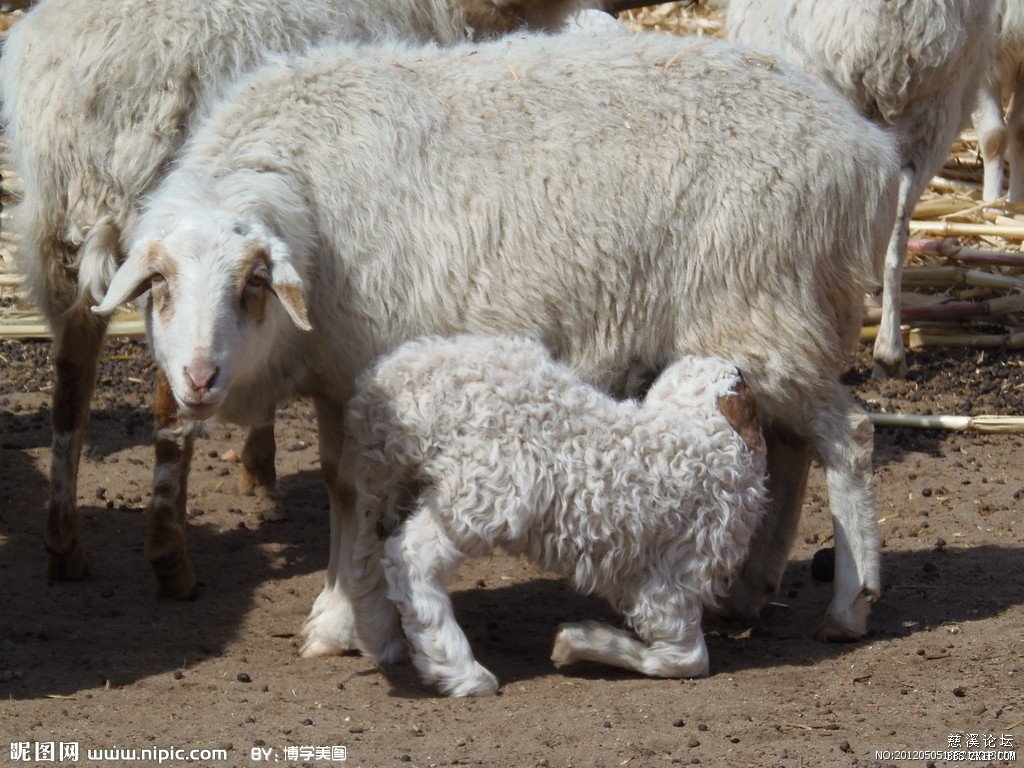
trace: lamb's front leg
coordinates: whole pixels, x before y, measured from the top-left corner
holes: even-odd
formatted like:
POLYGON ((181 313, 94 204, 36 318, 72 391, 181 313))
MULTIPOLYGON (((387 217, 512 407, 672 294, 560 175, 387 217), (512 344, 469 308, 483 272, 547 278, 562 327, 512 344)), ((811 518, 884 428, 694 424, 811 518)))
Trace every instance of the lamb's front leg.
POLYGON ((444 585, 446 577, 461 559, 461 554, 435 520, 431 505, 433 500, 422 497, 419 508, 385 544, 384 569, 388 584, 388 596, 398 608, 404 629, 412 650, 412 660, 426 683, 436 683, 444 694, 455 696, 477 696, 493 694, 498 688, 498 681, 494 675, 475 660, 468 640, 456 621, 451 601, 444 585))
POLYGON ((330 553, 323 589, 317 598, 301 631, 305 641, 300 653, 303 658, 345 653, 358 650, 355 621, 350 594, 350 567, 353 543, 359 528, 354 513, 355 494, 344 473, 339 473, 344 436, 343 404, 327 398, 317 398, 315 404, 317 419, 321 469, 327 486, 330 506, 330 553))

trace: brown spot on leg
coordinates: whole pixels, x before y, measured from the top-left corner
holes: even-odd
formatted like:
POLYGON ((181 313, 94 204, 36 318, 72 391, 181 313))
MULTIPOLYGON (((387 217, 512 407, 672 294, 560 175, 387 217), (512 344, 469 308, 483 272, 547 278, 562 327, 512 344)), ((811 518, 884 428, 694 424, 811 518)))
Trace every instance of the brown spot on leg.
POLYGON ((241 453, 242 474, 238 482, 238 492, 243 495, 252 495, 258 488, 268 494, 274 490, 276 482, 274 425, 272 424, 250 429, 241 453))
POLYGON ((197 596, 196 581, 188 556, 186 545, 186 509, 187 485, 194 443, 194 429, 192 424, 181 420, 166 377, 158 370, 154 414, 156 460, 152 495, 148 510, 149 524, 146 552, 158 581, 158 591, 161 596, 182 599, 193 599, 197 596))
POLYGON ((57 580, 77 580, 87 575, 87 564, 81 541, 81 520, 76 506, 77 482, 81 449, 95 383, 98 359, 107 324, 86 313, 76 312, 53 321, 56 336, 55 351, 56 378, 52 404, 52 439, 49 495, 44 543, 49 556, 48 577, 57 580))
POLYGON ((749 449, 756 451, 765 450, 765 443, 757 410, 756 399, 753 393, 745 383, 741 377, 731 394, 718 398, 717 406, 730 425, 740 436, 749 449))

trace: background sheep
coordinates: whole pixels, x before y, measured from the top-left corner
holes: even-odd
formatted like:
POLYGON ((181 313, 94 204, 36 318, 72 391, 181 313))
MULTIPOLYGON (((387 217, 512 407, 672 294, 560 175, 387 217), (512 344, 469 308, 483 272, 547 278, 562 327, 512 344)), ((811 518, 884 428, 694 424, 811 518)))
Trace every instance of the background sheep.
POLYGON ((131 250, 97 311, 103 314, 152 287, 147 313, 154 357, 191 413, 243 422, 295 393, 313 396, 318 416, 322 466, 331 485, 332 552, 328 586, 313 606, 306 655, 353 647, 346 572, 352 537, 351 489, 334 475, 342 445, 342 410, 360 370, 410 337, 459 331, 522 333, 538 338, 585 379, 610 392, 619 392, 630 371, 695 354, 735 359, 773 424, 767 431, 773 512, 729 598, 728 609, 752 616, 781 579, 795 528, 812 451, 825 465, 836 529, 837 580, 821 637, 859 637, 879 586, 877 524, 871 496, 871 424, 837 380, 859 335, 862 301, 891 228, 896 165, 892 142, 838 97, 790 69, 728 44, 662 36, 527 36, 475 47, 337 46, 273 64, 244 80, 196 134, 133 232, 131 250), (196 390, 185 374, 187 366, 216 372, 208 385, 196 390))
POLYGON ((660 677, 688 677, 708 674, 708 655, 701 629, 702 606, 716 604, 745 558, 753 533, 767 506, 764 445, 752 394, 733 365, 722 360, 684 356, 663 372, 642 404, 616 401, 585 384, 564 366, 553 362, 539 342, 491 337, 460 336, 405 344, 362 376, 346 416, 346 456, 353 456, 359 534, 354 546, 353 591, 359 637, 378 661, 392 660, 403 641, 393 619, 397 606, 418 672, 448 695, 487 695, 498 689, 497 678, 477 662, 455 618, 444 584, 463 558, 486 556, 499 547, 570 578, 578 591, 603 595, 639 637, 596 621, 562 625, 552 657, 558 666, 581 660, 597 661, 660 677))
MULTIPOLYGON (((145 0, 99 3, 88 0, 44 0, 11 30, 4 44, 2 85, 3 115, 14 164, 26 187, 14 221, 22 236, 19 258, 29 292, 49 320, 54 332, 56 379, 53 394, 53 439, 46 541, 51 579, 76 579, 87 572, 76 500, 78 464, 106 323, 88 312, 122 259, 121 235, 135 218, 137 201, 158 182, 199 117, 236 77, 272 53, 300 50, 325 37, 367 38, 390 35, 447 43, 494 34, 525 23, 546 26, 576 7, 570 0, 519 0, 513 3, 473 0, 145 0)), ((156 460, 147 551, 164 595, 192 597, 196 583, 185 549, 185 501, 194 425, 181 418, 166 380, 158 376, 155 414, 156 460)), ((274 486, 273 410, 269 409, 246 417, 255 428, 243 448, 242 490, 274 486)))
POLYGON ((1009 160, 1010 169, 1008 199, 1013 202, 1024 201, 1024 72, 1024 4, 1019 0, 1003 0, 999 4, 998 34, 994 59, 980 87, 974 122, 984 163, 984 200, 994 200, 1003 196, 1004 156, 1009 160), (1009 111, 1004 121, 1003 102, 1010 101, 1009 111))
POLYGON ((973 109, 977 85, 987 62, 994 20, 990 0, 729 0, 725 20, 728 38, 774 51, 840 91, 863 115, 894 131, 901 151, 900 191, 895 224, 885 261, 883 284, 883 316, 874 348, 875 376, 905 374, 905 350, 900 328, 900 288, 911 214, 929 179, 939 170, 958 131, 973 109))

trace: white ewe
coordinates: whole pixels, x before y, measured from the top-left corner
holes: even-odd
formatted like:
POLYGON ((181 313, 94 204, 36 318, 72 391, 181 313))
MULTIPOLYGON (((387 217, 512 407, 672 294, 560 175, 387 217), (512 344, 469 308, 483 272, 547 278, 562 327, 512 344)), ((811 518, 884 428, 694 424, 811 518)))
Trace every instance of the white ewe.
POLYGON ((658 367, 688 353, 734 359, 770 420, 768 461, 775 507, 726 605, 750 616, 779 584, 792 541, 812 451, 826 468, 836 532, 837 580, 822 637, 857 637, 864 632, 870 603, 879 593, 878 533, 871 491, 872 425, 837 380, 859 335, 862 305, 892 225, 896 184, 895 150, 890 139, 819 83, 734 45, 660 35, 526 36, 479 46, 338 45, 274 63, 245 79, 194 136, 132 233, 132 248, 97 311, 104 315, 151 288, 147 313, 152 351, 180 402, 197 418, 219 414, 239 423, 298 393, 314 396, 332 505, 332 553, 327 582, 307 625, 307 655, 353 646, 346 574, 352 537, 351 489, 334 474, 342 446, 342 412, 358 374, 374 359, 413 337, 461 331, 529 334, 593 385, 618 393, 633 369, 658 367))
MULTIPOLYGON (((51 579, 77 579, 87 571, 76 499, 79 458, 106 323, 88 312, 123 258, 121 236, 136 218, 138 200, 164 176, 174 155, 202 115, 236 77, 277 52, 299 51, 327 37, 366 39, 387 35, 447 43, 491 35, 526 24, 541 27, 558 22, 577 5, 571 0, 153 0, 100 3, 89 0, 43 0, 12 29, 4 42, 2 87, 3 119, 14 162, 26 188, 14 222, 23 237, 18 256, 31 294, 50 321, 55 335, 52 456, 46 541, 51 579)), ((155 422, 156 460, 147 553, 156 571, 162 594, 192 597, 196 584, 185 546, 185 498, 195 425, 181 418, 165 378, 158 376, 155 422)), ((247 416, 253 430, 243 449, 243 490, 274 485, 273 409, 247 416)))
POLYGON ((597 661, 664 678, 707 675, 708 656, 701 629, 702 607, 716 605, 742 563, 767 504, 764 445, 753 396, 734 365, 715 358, 682 357, 661 374, 642 403, 616 401, 583 382, 565 366, 552 361, 540 342, 496 337, 462 336, 407 343, 361 376, 346 416, 346 454, 354 468, 359 532, 353 550, 353 595, 359 639, 378 661, 393 661, 404 644, 394 618, 396 605, 419 673, 449 695, 484 695, 497 690, 497 678, 474 660, 469 642, 456 622, 444 583, 463 558, 486 556, 499 547, 568 577, 579 591, 604 596, 641 639, 597 621, 560 626, 552 658, 558 666, 581 660, 597 661))
POLYGON ((900 146, 900 189, 896 218, 885 262, 883 285, 883 317, 874 348, 875 376, 902 375, 905 371, 905 350, 900 328, 900 286, 911 212, 930 178, 939 170, 960 127, 972 112, 978 83, 988 59, 994 21, 991 0, 735 0, 729 0, 725 21, 728 38, 776 52, 837 89, 864 115, 894 132, 900 146))
POLYGON ((994 200, 1003 196, 1004 156, 1008 159, 1010 168, 1008 198, 1012 202, 1024 202, 1024 3, 1020 0, 1000 0, 998 30, 993 61, 981 85, 974 120, 980 148, 984 161, 984 200, 994 200), (1004 118, 1003 104, 1005 99, 1010 101, 1009 111, 1004 118))

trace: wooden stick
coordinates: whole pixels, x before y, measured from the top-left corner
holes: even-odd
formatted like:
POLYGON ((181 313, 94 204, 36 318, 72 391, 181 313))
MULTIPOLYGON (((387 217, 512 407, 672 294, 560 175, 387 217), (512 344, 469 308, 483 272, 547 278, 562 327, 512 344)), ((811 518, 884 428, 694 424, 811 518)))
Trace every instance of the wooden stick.
MULTIPOLYGON (((1024 311, 1024 294, 1014 294, 1014 295, 976 302, 964 301, 954 301, 916 306, 902 305, 900 315, 901 321, 909 322, 914 321, 951 319, 962 317, 992 317, 1024 311)), ((864 311, 864 324, 876 324, 881 322, 883 311, 879 308, 871 308, 864 311)))
MULTIPOLYGON (((616 14, 626 11, 647 7, 667 4, 671 0, 650 1, 652 0, 615 0, 611 5, 611 10, 616 14)), ((696 4, 699 0, 684 0, 681 7, 688 8, 696 4)))
POLYGON ((1008 253, 984 250, 958 245, 953 239, 909 239, 907 247, 908 253, 919 255, 936 255, 945 257, 962 264, 1009 266, 1024 268, 1024 253, 1008 253))
MULTIPOLYGON (((937 329, 912 328, 903 330, 902 334, 907 348, 912 349, 920 349, 930 347, 960 347, 986 349, 1024 349, 1024 332, 1017 332, 1009 334, 982 334, 947 332, 937 329)), ((859 335, 862 341, 872 341, 877 337, 879 326, 864 326, 859 335)))
POLYGON ((989 434, 1024 434, 1024 417, 1016 416, 983 415, 975 416, 897 414, 870 413, 869 417, 876 426, 907 428, 942 429, 954 431, 971 431, 989 434))
MULTIPOLYGON (((10 318, 0 322, 0 338, 9 339, 52 339, 52 333, 50 327, 41 316, 34 314, 27 314, 20 317, 10 318)), ((145 335, 145 324, 137 312, 119 313, 108 326, 107 336, 115 336, 135 337, 145 335)))
POLYGON ((933 267, 907 267, 903 274, 903 285, 932 286, 972 286, 999 289, 1024 290, 1024 279, 1001 274, 984 272, 980 270, 970 270, 954 266, 937 266, 933 267))
POLYGON ((934 221, 912 220, 909 225, 912 231, 941 235, 945 237, 954 236, 987 237, 1000 237, 1005 239, 1024 240, 1024 225, 1002 225, 976 224, 942 221, 934 221))

